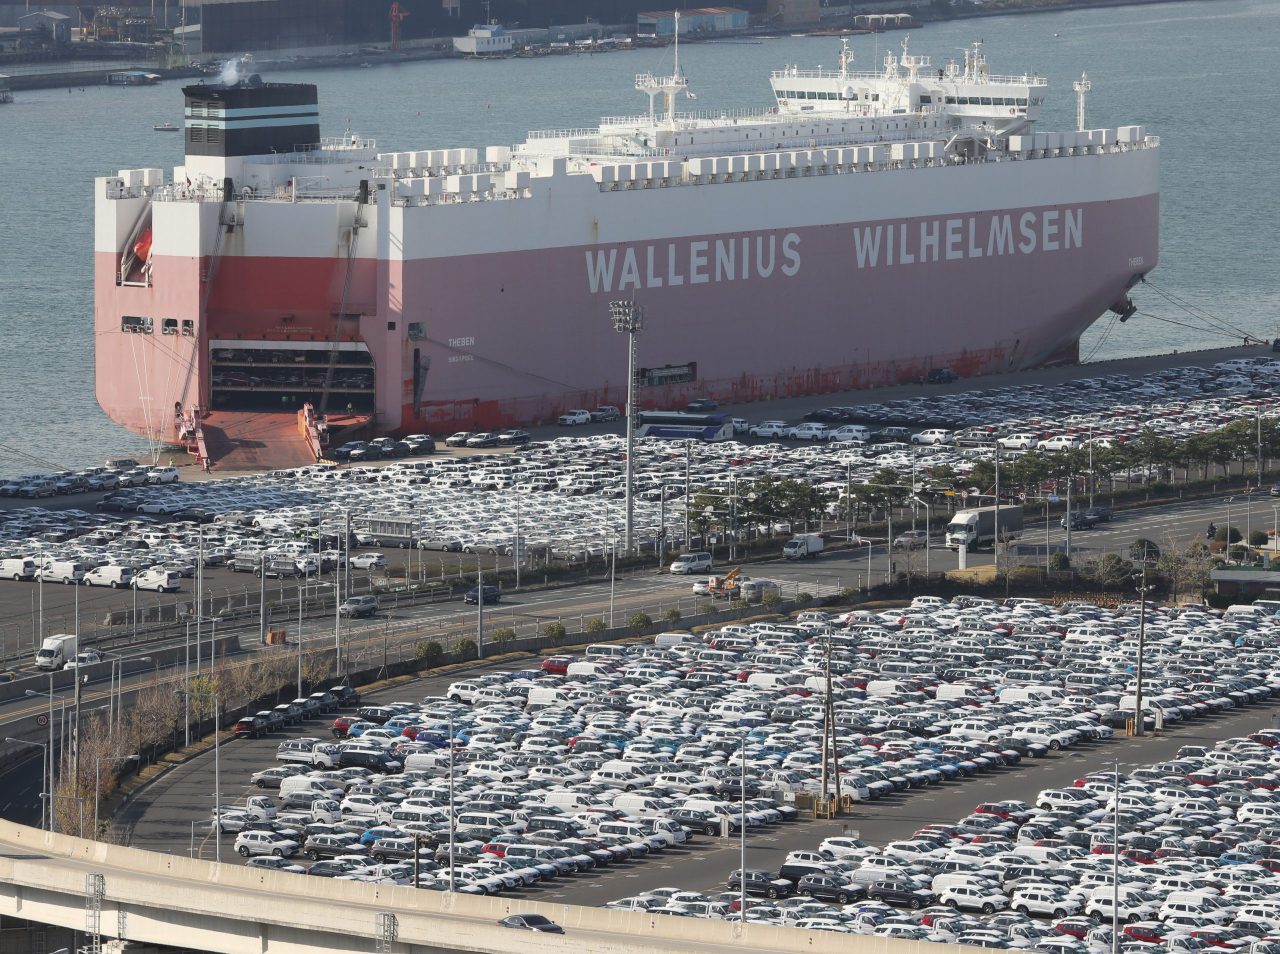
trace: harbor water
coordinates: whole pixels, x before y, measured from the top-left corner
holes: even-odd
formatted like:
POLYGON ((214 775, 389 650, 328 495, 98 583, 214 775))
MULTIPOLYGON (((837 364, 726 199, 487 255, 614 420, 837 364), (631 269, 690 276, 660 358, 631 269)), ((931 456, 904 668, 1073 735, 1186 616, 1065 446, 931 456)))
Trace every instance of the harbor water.
MULTIPOLYGON (((910 35, 911 52, 931 56, 936 67, 980 39, 995 73, 1037 71, 1052 82, 1042 130, 1074 129, 1076 104, 1071 85, 1086 70, 1093 85, 1086 121, 1091 128, 1141 122, 1161 138, 1161 262, 1148 285, 1133 292, 1140 314, 1123 324, 1102 317, 1082 340, 1082 356, 1094 360, 1238 344, 1245 334, 1269 340, 1280 335, 1280 230, 1274 228, 1276 164, 1268 152, 1271 74, 1280 49, 1280 5, 1271 0, 1190 0, 1168 4, 993 17, 927 25, 910 35)), ((153 131, 155 123, 183 121, 179 82, 150 87, 28 91, 0 110, 0 211, 6 225, 0 269, 0 475, 92 465, 110 454, 146 450, 143 442, 107 420, 94 402, 92 309, 93 179, 121 168, 170 167, 181 162, 181 136, 153 131)), ((643 112, 646 100, 632 88, 636 72, 669 70, 671 50, 647 50, 486 62, 450 60, 339 70, 272 70, 264 79, 318 84, 324 136, 350 130, 375 138, 383 151, 514 143, 532 128, 592 126, 602 116, 643 112)), ((768 105, 768 71, 788 65, 835 67, 840 42, 833 37, 782 37, 686 44, 680 57, 696 99, 681 108, 711 110, 768 105)), ((853 37, 854 69, 871 70, 903 33, 853 37)), ((1018 307, 992 288, 992 307, 1018 307)))

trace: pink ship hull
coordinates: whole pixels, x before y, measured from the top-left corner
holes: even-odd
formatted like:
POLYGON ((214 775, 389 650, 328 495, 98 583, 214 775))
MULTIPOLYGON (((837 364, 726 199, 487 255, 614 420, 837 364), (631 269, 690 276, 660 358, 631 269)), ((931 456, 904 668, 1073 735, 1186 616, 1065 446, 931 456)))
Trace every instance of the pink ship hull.
MULTIPOLYGON (((696 365, 695 381, 639 389, 643 407, 670 407, 704 394, 727 404, 920 380, 930 368, 947 366, 965 377, 1075 359, 1079 335, 1158 261, 1158 195, 977 213, 947 219, 900 219, 640 242, 401 260, 360 260, 348 285, 346 312, 364 317, 343 323, 343 338, 367 342, 376 368, 378 407, 400 409, 377 420, 383 432, 545 424, 568 408, 624 402, 627 348, 607 316, 610 300, 633 299, 647 310, 636 363, 642 368, 696 365)), ((137 433, 155 433, 155 421, 177 403, 210 406, 209 341, 329 341, 346 273, 341 258, 225 257, 221 263, 196 337, 120 335, 120 314, 201 314, 205 260, 154 255, 154 285, 145 289, 114 284, 118 255, 100 251, 97 255, 98 400, 114 420, 137 433)))

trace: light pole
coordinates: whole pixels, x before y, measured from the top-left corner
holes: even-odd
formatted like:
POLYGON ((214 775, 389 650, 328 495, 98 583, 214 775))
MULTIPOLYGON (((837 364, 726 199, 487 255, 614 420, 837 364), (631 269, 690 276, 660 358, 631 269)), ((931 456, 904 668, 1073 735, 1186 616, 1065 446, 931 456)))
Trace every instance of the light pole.
POLYGON ((635 379, 636 339, 643 326, 644 310, 633 301, 615 301, 610 303, 610 314, 615 331, 628 335, 628 360, 626 426, 625 511, 625 527, 624 544, 626 552, 631 554, 633 546, 633 486, 635 411, 635 379))
POLYGON ((1227 522, 1225 539, 1226 541, 1226 554, 1227 562, 1231 563, 1231 551, 1232 547, 1231 532, 1231 505, 1235 496, 1228 496, 1226 499, 1226 506, 1227 522))
POLYGON ((746 746, 748 736, 744 735, 741 740, 740 749, 741 756, 740 775, 740 817, 739 821, 740 837, 740 920, 745 923, 747 906, 746 901, 746 869, 745 865, 746 855, 746 843, 745 834, 747 825, 745 812, 746 746))
MULTIPOLYGON (((42 750, 42 761, 43 791, 50 790, 52 781, 49 774, 48 747, 46 743, 36 741, 7 737, 5 743, 24 745, 39 746, 42 750)), ((42 826, 48 831, 52 831, 52 812, 48 810, 48 801, 42 801, 42 826)))
MULTIPOLYGON (((48 781, 45 789, 51 789, 53 784, 54 770, 54 734, 53 703, 54 699, 53 682, 53 672, 49 672, 49 690, 45 692, 33 690, 24 690, 27 697, 45 696, 48 701, 47 718, 48 737, 46 746, 47 776, 48 781)), ((53 823, 52 815, 50 811, 49 822, 49 830, 52 831, 53 823)))
POLYGON ((478 659, 484 659, 484 594, 483 571, 478 548, 476 552, 477 566, 477 630, 476 643, 478 659))
POLYGON ((1146 581, 1147 553, 1144 547, 1140 581, 1138 589, 1140 597, 1140 616, 1136 673, 1135 714, 1135 735, 1141 737, 1145 735, 1144 718, 1142 712, 1142 698, 1144 666, 1146 599, 1148 588, 1146 581))
POLYGON ((1113 817, 1112 872, 1113 888, 1112 939, 1111 948, 1112 954, 1118 954, 1118 902, 1119 894, 1118 871, 1118 857, 1119 853, 1118 832, 1119 818, 1118 803, 1120 786, 1119 781, 1119 761, 1115 765, 1112 811, 1113 817))
POLYGON ((913 502, 917 503, 925 507, 926 511, 925 546, 925 572, 927 581, 930 574, 930 553, 929 555, 930 543, 931 508, 927 501, 918 496, 913 498, 913 502))
MULTIPOLYGON (((104 650, 97 650, 99 655, 110 657, 112 661, 109 684, 108 724, 113 733, 119 731, 119 725, 122 707, 122 698, 123 664, 126 658, 123 654, 104 650)), ((152 660, 150 656, 134 657, 135 662, 148 662, 152 660)))
POLYGON ((220 700, 218 694, 211 692, 194 691, 187 689, 178 689, 173 691, 179 695, 212 698, 214 702, 214 738, 215 768, 214 817, 215 841, 215 860, 220 863, 221 856, 220 791, 220 700))
POLYGON ((454 774, 455 752, 455 736, 454 719, 451 712, 449 719, 449 763, 448 786, 449 820, 449 892, 453 892, 455 888, 455 839, 456 823, 454 798, 455 792, 455 778, 454 774))

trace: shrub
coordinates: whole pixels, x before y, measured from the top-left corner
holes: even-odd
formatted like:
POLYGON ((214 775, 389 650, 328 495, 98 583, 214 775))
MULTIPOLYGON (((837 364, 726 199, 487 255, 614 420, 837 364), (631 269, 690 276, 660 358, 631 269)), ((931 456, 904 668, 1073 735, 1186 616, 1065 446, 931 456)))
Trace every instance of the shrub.
POLYGON ((653 622, 650 616, 643 612, 637 612, 630 615, 627 620, 628 627, 635 629, 645 629, 652 626, 653 622))
POLYGON ((514 641, 516 635, 514 629, 507 627, 502 627, 494 630, 492 634, 492 638, 495 643, 500 646, 505 646, 514 641))
POLYGON ((1069 555, 1061 552, 1056 552, 1049 555, 1048 565, 1049 569, 1055 571, 1064 571, 1070 569, 1071 564, 1069 555))
POLYGON ((603 618, 599 617, 593 617, 586 622, 585 627, 586 632, 592 634, 599 633, 607 629, 607 625, 603 618))
POLYGON ((1239 544, 1231 546, 1228 550, 1228 558, 1233 561, 1241 561, 1247 558, 1248 552, 1245 546, 1239 544))
POLYGON ((469 637, 458 642, 456 649, 460 658, 467 661, 477 659, 479 654, 476 642, 469 637))
POLYGON ((425 663, 428 668, 433 668, 439 665, 444 653, 443 647, 438 641, 419 641, 415 648, 415 658, 419 661, 425 663))
POLYGON ((729 605, 731 609, 744 609, 749 608, 749 603, 745 600, 740 598, 736 598, 731 600, 729 605))
POLYGON ((1254 530, 1249 537, 1249 544, 1254 547, 1262 547, 1266 546, 1269 540, 1269 536, 1265 530, 1254 530))
POLYGON ((812 594, 805 592, 799 592, 795 599, 795 605, 798 609, 803 608, 811 604, 814 598, 812 594))
POLYGON ((1214 539, 1215 542, 1224 543, 1228 542, 1235 543, 1241 541, 1242 536, 1238 529, 1234 526, 1228 527, 1217 527, 1214 539))
POLYGON ((541 635, 550 640, 553 644, 558 645, 564 640, 567 634, 567 630, 563 624, 559 622, 551 622, 543 625, 540 630, 541 635))
POLYGON ((762 604, 767 607, 774 608, 781 604, 781 598, 777 593, 771 592, 764 595, 762 599, 762 604))
POLYGON ((839 596, 843 600, 851 600, 858 596, 857 588, 847 586, 841 589, 839 596))
POLYGON ((675 625, 679 623, 681 619, 681 614, 679 610, 674 607, 663 612, 661 618, 663 622, 669 625, 675 625))

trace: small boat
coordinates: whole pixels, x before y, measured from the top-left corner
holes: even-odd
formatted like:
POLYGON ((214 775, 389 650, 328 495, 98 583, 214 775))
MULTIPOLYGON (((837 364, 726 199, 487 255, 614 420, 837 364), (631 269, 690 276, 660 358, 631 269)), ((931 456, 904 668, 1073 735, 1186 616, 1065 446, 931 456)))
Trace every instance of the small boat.
POLYGON ((169 132, 180 131, 180 127, 170 122, 165 122, 153 125, 153 130, 160 132, 169 132))

